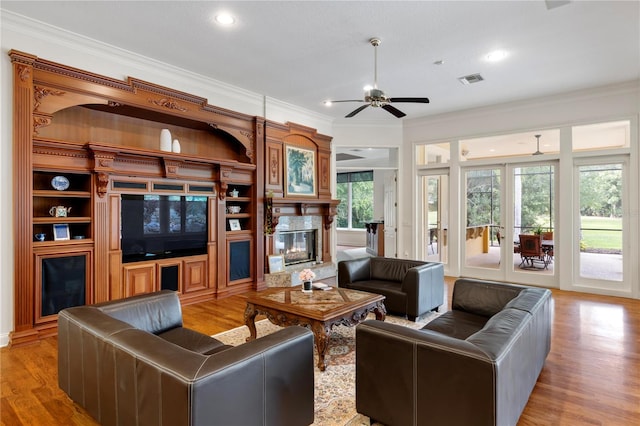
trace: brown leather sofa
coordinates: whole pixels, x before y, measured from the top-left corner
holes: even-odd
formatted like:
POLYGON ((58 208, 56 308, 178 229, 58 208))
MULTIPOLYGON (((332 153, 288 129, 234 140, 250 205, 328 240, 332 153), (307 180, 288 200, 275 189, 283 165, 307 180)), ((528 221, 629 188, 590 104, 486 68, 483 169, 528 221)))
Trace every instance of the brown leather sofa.
POLYGON ((437 310, 444 302, 444 269, 441 263, 381 257, 367 257, 367 258, 347 260, 338 263, 338 286, 385 295, 385 307, 389 313, 405 315, 414 322, 417 317, 428 312, 437 310))
POLYGON ((314 419, 314 389, 313 334, 303 327, 288 327, 266 336, 236 347, 226 346, 216 339, 183 327, 181 308, 177 293, 170 291, 163 291, 95 305, 69 308, 58 313, 58 366, 59 386, 102 425, 310 425, 314 419))
POLYGON ((459 278, 455 283, 451 309, 419 330, 373 320, 366 321, 356 327, 356 411, 387 425, 444 425, 451 426, 516 425, 534 387, 550 349, 551 321, 551 294, 550 290, 495 282, 459 278))

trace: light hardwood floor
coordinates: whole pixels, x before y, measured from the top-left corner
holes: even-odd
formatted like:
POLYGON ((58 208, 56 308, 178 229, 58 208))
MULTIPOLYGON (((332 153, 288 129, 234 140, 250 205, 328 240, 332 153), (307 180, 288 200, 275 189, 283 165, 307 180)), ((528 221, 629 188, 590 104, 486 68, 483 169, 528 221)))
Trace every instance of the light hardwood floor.
MULTIPOLYGON (((553 290, 554 314, 551 352, 518 425, 637 425, 640 418, 640 301, 628 299, 591 295, 553 290)), ((2 425, 92 425, 96 424, 81 408, 71 402, 57 386, 57 339, 53 337, 29 346, 1 349, 1 385, 0 420, 2 425)), ((207 334, 213 334, 242 325, 246 294, 225 299, 188 306, 183 309, 185 325, 207 334)), ((450 309, 450 296, 454 280, 447 278, 448 294, 446 309, 450 309)))

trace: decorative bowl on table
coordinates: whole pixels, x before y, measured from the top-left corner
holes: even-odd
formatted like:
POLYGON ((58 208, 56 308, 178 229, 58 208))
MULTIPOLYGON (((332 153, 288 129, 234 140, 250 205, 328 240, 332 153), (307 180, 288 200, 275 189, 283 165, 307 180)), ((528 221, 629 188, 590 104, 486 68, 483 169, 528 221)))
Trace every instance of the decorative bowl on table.
POLYGON ((240 213, 241 207, 239 206, 228 206, 227 208, 227 212, 231 214, 235 214, 240 213))

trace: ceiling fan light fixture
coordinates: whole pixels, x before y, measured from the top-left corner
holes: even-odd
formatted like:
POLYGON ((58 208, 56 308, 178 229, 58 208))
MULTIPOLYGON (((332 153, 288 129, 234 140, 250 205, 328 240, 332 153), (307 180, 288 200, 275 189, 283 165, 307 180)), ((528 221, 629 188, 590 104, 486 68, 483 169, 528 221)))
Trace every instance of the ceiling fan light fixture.
POLYGON ((539 140, 541 136, 540 134, 536 134, 538 135, 534 135, 537 141, 537 147, 536 152, 535 152, 531 155, 543 155, 543 151, 542 153, 539 149, 540 145, 540 140, 539 140))
POLYGON ((323 103, 324 105, 328 107, 331 106, 332 106, 333 102, 330 100, 325 100, 323 103))
MULTIPOLYGON (((374 82, 373 86, 365 86, 364 90, 365 92, 364 100, 340 100, 332 102, 352 102, 365 103, 344 117, 349 118, 353 117, 368 107, 378 107, 383 109, 399 119, 407 115, 391 104, 393 103, 429 103, 429 99, 425 97, 399 97, 389 98, 384 92, 378 88, 377 81, 377 47, 382 42, 377 38, 373 38, 368 41, 374 48, 374 82)), ((332 101, 323 101, 326 106, 330 105, 332 101)))

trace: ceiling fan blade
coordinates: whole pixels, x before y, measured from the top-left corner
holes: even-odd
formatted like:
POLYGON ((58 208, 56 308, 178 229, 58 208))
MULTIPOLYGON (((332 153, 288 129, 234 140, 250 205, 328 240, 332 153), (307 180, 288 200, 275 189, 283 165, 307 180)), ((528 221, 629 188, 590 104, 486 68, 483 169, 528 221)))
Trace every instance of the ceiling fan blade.
POLYGON ((403 102, 406 103, 428 103, 430 102, 428 98, 424 97, 402 97, 398 98, 389 98, 389 101, 395 103, 403 102))
POLYGON ((369 104, 366 104, 361 106, 344 117, 346 118, 350 118, 354 116, 369 106, 369 104))
POLYGON ((386 104, 388 105, 383 105, 382 108, 389 112, 398 118, 401 118, 407 115, 393 106, 386 104))

